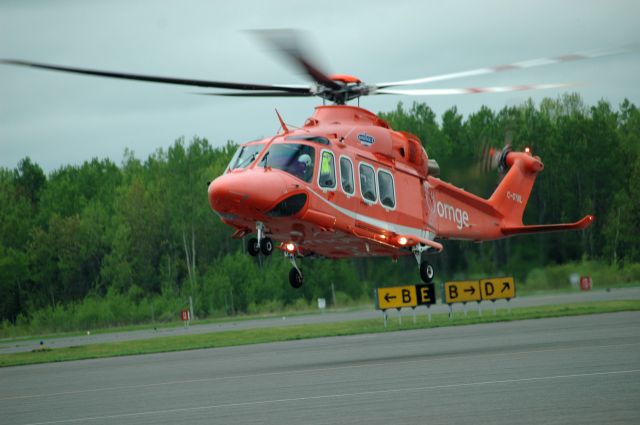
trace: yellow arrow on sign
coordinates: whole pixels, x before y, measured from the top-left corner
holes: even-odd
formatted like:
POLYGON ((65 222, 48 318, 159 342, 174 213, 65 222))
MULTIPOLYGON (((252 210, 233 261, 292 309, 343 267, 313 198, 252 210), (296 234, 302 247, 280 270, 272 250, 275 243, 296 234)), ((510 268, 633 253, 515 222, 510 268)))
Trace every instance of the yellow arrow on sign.
POLYGON ((385 310, 394 308, 413 307, 417 306, 417 295, 415 286, 400 286, 396 287, 378 288, 377 291, 378 309, 385 310))
POLYGON ((480 286, 478 281, 453 281, 451 282, 445 282, 444 289, 445 299, 445 303, 449 304, 461 302, 480 301, 481 297, 480 286))
POLYGON ((515 293, 516 289, 515 282, 513 277, 504 277, 500 278, 495 278, 483 279, 479 280, 482 299, 486 300, 507 299, 515 298, 515 293))

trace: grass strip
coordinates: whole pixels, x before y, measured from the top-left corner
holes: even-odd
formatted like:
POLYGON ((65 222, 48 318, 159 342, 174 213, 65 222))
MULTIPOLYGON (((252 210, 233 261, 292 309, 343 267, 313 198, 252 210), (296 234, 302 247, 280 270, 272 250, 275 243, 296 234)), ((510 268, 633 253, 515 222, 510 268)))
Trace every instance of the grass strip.
POLYGON ((376 319, 267 328, 214 332, 205 334, 162 337, 151 339, 76 346, 52 349, 45 348, 26 352, 0 355, 0 367, 120 356, 135 355, 223 347, 324 337, 423 329, 440 327, 534 319, 640 310, 640 300, 629 300, 625 301, 608 301, 515 308, 509 314, 506 309, 498 309, 496 315, 485 311, 483 317, 471 310, 466 318, 458 311, 452 320, 444 313, 432 314, 432 321, 428 322, 423 310, 419 315, 415 325, 410 316, 405 316, 402 325, 395 320, 390 320, 386 329, 383 324, 382 318, 376 319))

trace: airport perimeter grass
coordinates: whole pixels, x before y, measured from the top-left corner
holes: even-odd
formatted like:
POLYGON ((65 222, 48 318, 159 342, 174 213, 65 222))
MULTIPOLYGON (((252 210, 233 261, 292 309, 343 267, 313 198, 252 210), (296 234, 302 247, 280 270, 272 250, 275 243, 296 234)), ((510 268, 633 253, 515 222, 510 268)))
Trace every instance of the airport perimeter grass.
POLYGON ((495 316, 490 312, 480 316, 474 311, 470 311, 467 317, 458 312, 452 320, 444 313, 432 314, 432 321, 428 322, 423 309, 418 316, 417 324, 413 323, 411 316, 404 316, 403 322, 399 324, 396 319, 390 320, 386 328, 383 324, 382 315, 379 319, 255 329, 232 331, 223 331, 204 334, 163 337, 152 339, 77 346, 55 349, 40 349, 29 352, 0 355, 0 367, 86 359, 167 352, 232 346, 313 338, 433 328, 439 327, 533 319, 640 310, 640 299, 627 301, 608 301, 516 308, 509 314, 506 309, 498 309, 495 316))

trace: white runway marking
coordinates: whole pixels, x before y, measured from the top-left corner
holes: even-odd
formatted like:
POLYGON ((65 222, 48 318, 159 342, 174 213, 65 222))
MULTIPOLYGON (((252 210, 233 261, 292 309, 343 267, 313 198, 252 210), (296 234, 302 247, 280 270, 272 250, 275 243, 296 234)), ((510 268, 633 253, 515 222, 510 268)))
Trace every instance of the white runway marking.
POLYGON ((103 420, 112 420, 144 416, 191 412, 224 408, 256 406, 263 405, 326 399, 335 399, 353 397, 377 395, 395 393, 436 390, 500 384, 506 384, 541 381, 601 376, 640 373, 640 368, 631 370, 607 371, 587 373, 524 378, 475 382, 440 385, 435 386, 402 388, 350 393, 320 395, 294 398, 250 401, 246 402, 199 406, 194 407, 129 413, 101 416, 77 418, 53 421, 32 423, 23 425, 45 425, 103 420))
MULTIPOLYGON (((251 374, 237 375, 174 381, 146 384, 117 386, 78 390, 62 392, 22 395, 0 398, 0 401, 22 399, 60 396, 65 395, 82 394, 91 392, 112 391, 147 388, 170 385, 180 385, 234 379, 246 379, 303 373, 314 373, 338 370, 353 369, 372 367, 376 368, 386 366, 391 364, 396 365, 432 362, 440 359, 440 358, 448 360, 464 358, 471 355, 478 356, 510 356, 572 350, 576 349, 576 347, 562 347, 560 348, 553 348, 536 350, 483 354, 470 353, 459 355, 445 355, 423 359, 370 363, 345 366, 337 366, 321 368, 292 370, 279 372, 270 372, 251 374)), ((638 345, 640 345, 640 342, 631 343, 615 344, 581 347, 583 349, 598 349, 638 345)))

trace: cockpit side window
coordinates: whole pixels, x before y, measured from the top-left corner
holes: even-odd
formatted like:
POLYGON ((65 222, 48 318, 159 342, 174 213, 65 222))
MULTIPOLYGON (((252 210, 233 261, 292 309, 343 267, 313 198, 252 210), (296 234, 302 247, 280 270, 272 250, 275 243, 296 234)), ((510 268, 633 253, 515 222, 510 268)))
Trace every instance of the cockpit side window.
POLYGON ((239 147, 229 163, 228 168, 230 170, 245 168, 251 164, 259 155, 265 145, 264 143, 254 144, 239 147))
POLYGON ((315 148, 311 146, 302 144, 277 143, 272 145, 259 162, 258 166, 282 170, 308 183, 312 181, 314 171, 315 155, 315 148))
POLYGON ((326 189, 335 189, 337 186, 334 154, 331 152, 323 149, 322 153, 320 169, 319 177, 318 181, 319 187, 326 189))

